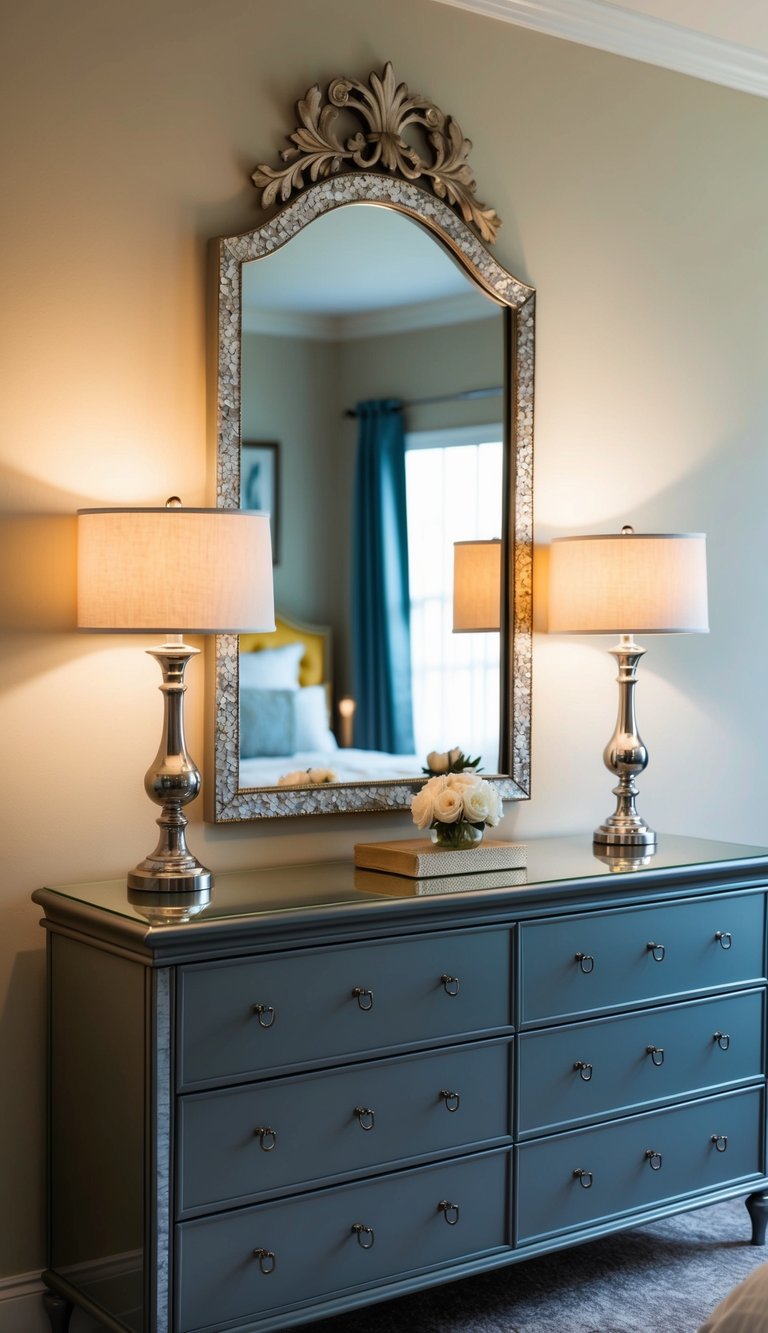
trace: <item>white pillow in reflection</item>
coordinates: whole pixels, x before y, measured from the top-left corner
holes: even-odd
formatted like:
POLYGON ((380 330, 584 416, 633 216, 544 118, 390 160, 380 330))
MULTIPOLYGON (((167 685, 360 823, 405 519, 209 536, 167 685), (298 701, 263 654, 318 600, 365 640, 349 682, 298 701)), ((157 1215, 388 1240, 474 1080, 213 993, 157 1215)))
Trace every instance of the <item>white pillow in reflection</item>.
POLYGON ((243 759, 261 757, 293 756, 298 753, 327 754, 338 749, 337 742, 328 725, 326 686, 318 685, 304 688, 270 689, 241 685, 240 696, 240 755, 243 759))
POLYGON ((338 744, 328 725, 328 714, 326 688, 323 684, 300 688, 294 698, 294 752, 310 751, 328 753, 338 749, 338 744))
POLYGON ((305 651, 303 643, 294 643, 278 647, 240 654, 240 686, 267 689, 299 689, 299 665, 305 651))

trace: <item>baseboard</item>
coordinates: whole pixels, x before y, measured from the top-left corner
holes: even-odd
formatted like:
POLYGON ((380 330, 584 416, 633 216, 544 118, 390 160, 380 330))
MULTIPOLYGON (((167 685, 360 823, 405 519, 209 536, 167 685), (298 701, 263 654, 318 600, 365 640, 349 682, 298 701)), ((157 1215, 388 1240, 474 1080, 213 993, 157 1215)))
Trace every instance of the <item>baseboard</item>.
MULTIPOLYGON (((0 1279, 0 1333, 51 1333, 51 1326, 42 1304, 42 1295, 45 1288, 38 1272, 0 1279)), ((99 1327, 82 1311, 75 1311, 71 1321, 71 1333, 98 1333, 99 1327)))
POLYGON ((50 1324, 44 1311, 41 1297, 44 1289, 38 1273, 11 1276, 0 1280, 0 1333, 51 1333, 50 1324))

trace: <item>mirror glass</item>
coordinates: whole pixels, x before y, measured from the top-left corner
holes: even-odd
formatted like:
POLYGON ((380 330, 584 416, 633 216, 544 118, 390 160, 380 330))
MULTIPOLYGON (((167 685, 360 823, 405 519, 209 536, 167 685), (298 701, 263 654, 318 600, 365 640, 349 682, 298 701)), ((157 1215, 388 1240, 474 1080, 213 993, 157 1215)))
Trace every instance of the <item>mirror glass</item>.
POLYGON ((217 643, 214 717, 215 819, 381 808, 407 804, 432 753, 459 748, 500 781, 504 797, 527 796, 529 706, 529 555, 530 489, 521 470, 520 424, 532 404, 520 396, 520 347, 532 350, 532 292, 505 272, 453 213, 439 224, 444 205, 412 189, 421 210, 427 202, 430 217, 361 198, 348 208, 318 197, 310 220, 302 216, 301 201, 327 193, 331 182, 312 188, 274 223, 220 243, 218 503, 268 509, 272 516, 277 634, 222 636, 217 643), (389 472, 361 480, 361 455, 391 448, 404 450, 405 488, 396 501, 406 530, 398 569, 407 643, 393 646, 391 588, 375 566, 399 544, 386 535, 371 542, 370 492, 387 493, 389 472), (455 543, 485 542, 502 572, 495 623, 477 632, 454 632, 453 573, 455 543), (530 323, 517 318, 514 302, 527 307, 530 323), (397 658, 389 674, 379 668, 390 652, 397 658))

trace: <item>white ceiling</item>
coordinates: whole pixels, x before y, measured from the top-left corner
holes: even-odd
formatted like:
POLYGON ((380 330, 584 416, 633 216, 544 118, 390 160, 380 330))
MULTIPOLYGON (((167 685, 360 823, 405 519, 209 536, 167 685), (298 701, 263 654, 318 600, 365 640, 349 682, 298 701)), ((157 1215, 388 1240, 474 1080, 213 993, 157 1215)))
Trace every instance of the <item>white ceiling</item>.
POLYGON ((768 97, 768 0, 436 0, 448 4, 579 43, 657 65, 763 97, 768 97))
POLYGON ((765 0, 632 0, 631 4, 623 0, 604 0, 614 8, 641 14, 666 23, 707 35, 723 43, 733 43, 768 54, 768 5, 765 0))

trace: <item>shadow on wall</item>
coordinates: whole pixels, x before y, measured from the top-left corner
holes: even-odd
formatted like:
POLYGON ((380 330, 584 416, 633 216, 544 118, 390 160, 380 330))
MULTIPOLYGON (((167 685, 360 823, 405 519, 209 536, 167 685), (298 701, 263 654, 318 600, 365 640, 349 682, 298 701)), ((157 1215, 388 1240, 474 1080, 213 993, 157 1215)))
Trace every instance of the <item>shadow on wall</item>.
POLYGON ((39 514, 0 516, 0 566, 8 572, 0 584, 0 621, 5 629, 30 633, 56 633, 73 631, 76 627, 76 519, 73 515, 39 514))
POLYGON ((3 630, 37 634, 68 633, 76 629, 76 511, 79 506, 94 502, 75 493, 49 486, 20 471, 4 468, 0 472, 0 493, 3 497, 0 515, 0 566, 5 573, 0 585, 0 624, 3 630))

